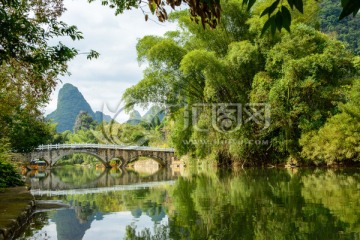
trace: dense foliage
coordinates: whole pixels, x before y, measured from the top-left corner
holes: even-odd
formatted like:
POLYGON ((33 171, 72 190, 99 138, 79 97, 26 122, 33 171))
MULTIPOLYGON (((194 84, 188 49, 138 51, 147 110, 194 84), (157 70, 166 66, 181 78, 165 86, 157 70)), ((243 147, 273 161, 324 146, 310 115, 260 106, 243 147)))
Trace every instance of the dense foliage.
POLYGON ((15 168, 12 164, 7 162, 0 158, 0 188, 11 187, 17 186, 21 186, 24 184, 22 180, 21 181, 21 176, 17 172, 15 168))
POLYGON ((0 139, 6 140, 10 142, 9 148, 13 151, 22 152, 30 150, 44 141, 44 138, 47 138, 49 134, 49 130, 48 126, 44 120, 39 109, 47 100, 50 93, 50 89, 46 90, 41 88, 41 84, 47 84, 45 79, 41 79, 31 76, 31 70, 24 68, 18 62, 12 61, 9 63, 3 63, 0 69, 0 126, 1 130, 0 135, 0 139), (41 80, 46 82, 40 83, 41 80))
MULTIPOLYGON (((67 62, 79 54, 78 50, 64 45, 60 41, 56 42, 55 38, 69 38, 73 40, 79 40, 83 38, 81 32, 74 26, 70 26, 58 19, 65 9, 61 0, 53 1, 40 1, 0 0, 0 7, 0 125, 0 141, 2 145, 0 149, 0 160, 9 159, 8 152, 28 152, 51 138, 51 127, 44 119, 41 110, 48 101, 51 91, 55 88, 59 75, 67 74, 67 62)), ((11 165, 1 162, 1 186, 5 185, 10 186, 19 184, 16 172, 11 165)), ((91 51, 88 56, 89 58, 98 56, 97 52, 91 51)))
MULTIPOLYGON (((0 1, 0 83, 0 139, 10 142, 9 149, 15 152, 29 152, 35 147, 49 138, 50 128, 44 120, 40 109, 48 102, 51 91, 55 88, 59 75, 67 74, 67 62, 75 57, 79 52, 78 50, 64 45, 60 42, 56 42, 54 38, 67 37, 73 40, 79 40, 83 38, 75 26, 70 26, 58 19, 65 10, 62 1, 23 1, 14 0, 10 1, 0 1)), ((96 57, 98 53, 91 51, 88 57, 96 57)))
POLYGON ((348 162, 355 161, 360 161, 360 86, 360 82, 358 79, 348 91, 347 96, 347 103, 338 105, 340 112, 329 118, 326 122, 324 126, 317 130, 306 133, 308 134, 303 135, 300 141, 303 147, 302 154, 307 158, 315 162, 321 162, 325 161, 329 163, 332 163, 336 161, 348 162))
MULTIPOLYGON (((167 121, 171 129, 172 143, 179 155, 189 153, 199 157, 213 156, 221 164, 231 159, 243 163, 258 164, 282 162, 286 159, 293 161, 299 161, 310 156, 302 148, 305 142, 298 143, 300 139, 313 131, 317 131, 340 111, 341 104, 350 101, 344 94, 346 88, 354 89, 358 82, 355 57, 339 42, 313 28, 314 23, 310 17, 316 9, 311 10, 314 2, 309 1, 305 8, 309 16, 300 15, 294 18, 294 25, 291 33, 285 33, 274 35, 262 35, 261 20, 256 13, 261 12, 266 5, 259 5, 254 11, 253 16, 243 9, 241 4, 235 0, 222 4, 223 10, 222 21, 216 30, 204 30, 199 26, 192 23, 185 12, 175 13, 171 18, 179 24, 180 30, 166 33, 164 37, 147 36, 139 40, 137 47, 139 62, 146 61, 149 65, 144 72, 144 79, 132 88, 127 89, 123 97, 130 107, 135 104, 145 105, 151 101, 168 108, 171 121, 167 121), (232 109, 219 103, 238 104, 232 109)), ((353 146, 344 144, 345 152, 353 146)), ((349 157, 357 156, 359 148, 349 157)), ((348 131, 351 137, 355 128, 348 131)), ((336 157, 335 161, 341 161, 342 157, 336 157)), ((334 162, 323 158, 322 162, 334 162)))

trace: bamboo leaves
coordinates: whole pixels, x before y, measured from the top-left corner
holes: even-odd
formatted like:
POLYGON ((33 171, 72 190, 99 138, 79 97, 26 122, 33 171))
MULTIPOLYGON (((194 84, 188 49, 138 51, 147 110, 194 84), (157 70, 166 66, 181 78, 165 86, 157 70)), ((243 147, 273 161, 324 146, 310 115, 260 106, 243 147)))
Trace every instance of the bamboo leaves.
MULTIPOLYGON (((281 7, 279 6, 280 0, 277 0, 274 2, 261 13, 261 17, 268 15, 268 19, 265 23, 261 32, 262 36, 271 26, 271 31, 272 35, 274 35, 276 31, 277 28, 279 32, 283 28, 284 28, 289 32, 290 32, 291 20, 292 20, 290 11, 289 11, 288 7, 287 7, 283 5, 281 7), (275 13, 276 8, 277 9, 279 10, 275 13)), ((294 9, 294 6, 299 12, 303 13, 303 4, 302 0, 288 0, 288 3, 291 9, 294 9)))

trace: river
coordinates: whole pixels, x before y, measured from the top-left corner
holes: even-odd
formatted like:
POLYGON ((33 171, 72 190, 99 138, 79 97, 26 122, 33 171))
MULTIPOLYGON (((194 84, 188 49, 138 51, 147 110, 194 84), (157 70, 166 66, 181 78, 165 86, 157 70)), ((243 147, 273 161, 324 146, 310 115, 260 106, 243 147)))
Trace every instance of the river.
POLYGON ((155 173, 140 173, 113 169, 109 171, 101 169, 78 167, 62 167, 43 172, 33 172, 28 174, 27 179, 37 200, 61 200, 67 207, 49 211, 41 210, 36 213, 30 224, 19 239, 57 239, 62 240, 95 239, 107 240, 118 239, 360 239, 360 169, 331 170, 327 169, 250 169, 231 171, 188 169, 180 173, 171 169, 162 169, 155 173))

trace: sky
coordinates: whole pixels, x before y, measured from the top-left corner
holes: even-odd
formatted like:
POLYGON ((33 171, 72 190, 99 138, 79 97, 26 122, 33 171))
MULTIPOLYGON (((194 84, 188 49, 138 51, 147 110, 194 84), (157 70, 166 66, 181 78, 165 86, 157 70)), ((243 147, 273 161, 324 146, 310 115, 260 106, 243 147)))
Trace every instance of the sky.
MULTIPOLYGON (((84 39, 79 41, 74 41, 66 39, 60 39, 64 44, 74 47, 80 51, 85 53, 92 49, 100 53, 99 59, 87 60, 85 54, 79 55, 69 63, 69 68, 70 76, 61 76, 58 84, 55 90, 51 96, 51 100, 44 110, 45 116, 56 109, 57 101, 57 96, 60 88, 66 83, 70 83, 78 88, 90 105, 94 111, 101 111, 113 117, 117 111, 122 108, 121 97, 127 88, 133 86, 142 79, 142 70, 146 67, 137 63, 136 46, 137 40, 147 35, 162 35, 167 31, 176 29, 176 24, 167 22, 163 23, 158 22, 156 16, 149 15, 152 20, 145 21, 144 13, 139 9, 134 9, 115 16, 113 10, 106 6, 102 6, 100 0, 98 0, 90 4, 85 0, 65 0, 64 3, 67 10, 60 19, 70 25, 76 25, 83 34, 84 39)), ((127 114, 121 113, 116 120, 120 122, 126 121, 128 118, 127 114)), ((146 110, 138 109, 143 114, 146 110)))

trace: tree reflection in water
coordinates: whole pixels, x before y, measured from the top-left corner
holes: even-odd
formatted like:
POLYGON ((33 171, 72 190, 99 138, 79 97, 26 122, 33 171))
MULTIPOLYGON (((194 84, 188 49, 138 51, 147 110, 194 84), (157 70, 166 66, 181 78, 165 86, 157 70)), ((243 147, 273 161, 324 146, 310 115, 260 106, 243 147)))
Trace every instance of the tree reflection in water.
POLYGON ((167 206, 169 221, 168 225, 154 225, 152 231, 148 228, 137 232, 135 223, 126 227, 126 239, 353 239, 360 236, 360 216, 359 212, 360 200, 360 174, 358 170, 354 171, 350 170, 345 171, 319 170, 315 171, 303 170, 294 174, 284 170, 269 170, 255 169, 237 174, 220 174, 214 175, 204 174, 196 175, 186 178, 180 177, 170 191, 171 204, 167 206))
MULTIPOLYGON (((84 239, 84 233, 94 227, 91 223, 95 220, 103 222, 108 226, 115 226, 110 231, 122 233, 117 238, 134 239, 353 239, 360 238, 360 170, 299 170, 295 171, 283 169, 249 169, 233 173, 225 171, 221 172, 207 171, 178 178, 173 185, 160 184, 156 187, 127 191, 118 191, 88 194, 66 195, 55 198, 71 204, 71 209, 61 210, 47 216, 56 224, 57 235, 58 239, 67 239, 71 234, 71 239, 84 239), (122 225, 106 217, 118 213, 127 213, 129 223, 122 225), (144 227, 144 217, 148 219, 144 227), (70 229, 77 229, 75 233, 70 229)), ((37 229, 41 229, 46 222, 38 225, 37 229)))

